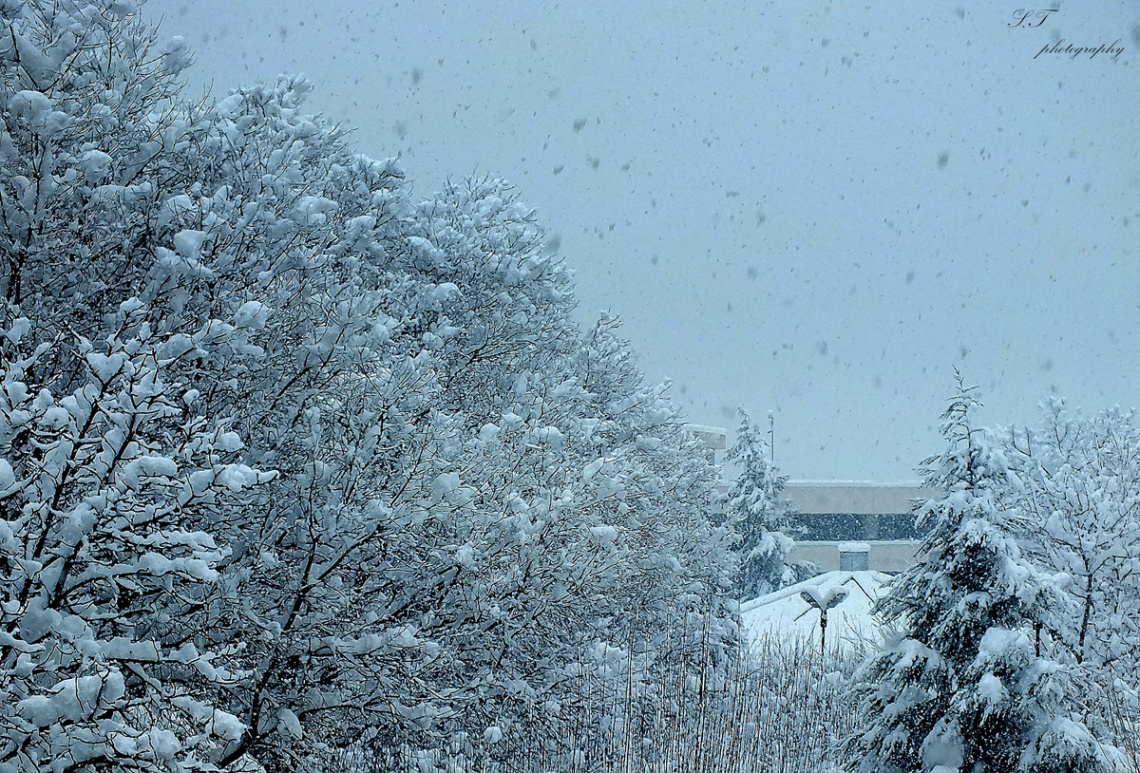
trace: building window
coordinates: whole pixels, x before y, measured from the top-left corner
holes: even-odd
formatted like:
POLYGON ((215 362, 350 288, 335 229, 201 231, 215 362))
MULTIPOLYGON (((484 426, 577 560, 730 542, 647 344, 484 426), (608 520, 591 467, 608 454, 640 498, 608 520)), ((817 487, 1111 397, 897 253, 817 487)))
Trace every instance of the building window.
POLYGON ((796 513, 791 516, 790 536, 801 541, 882 541, 917 540, 921 536, 915 527, 914 513, 882 513, 866 514, 844 513, 796 513))

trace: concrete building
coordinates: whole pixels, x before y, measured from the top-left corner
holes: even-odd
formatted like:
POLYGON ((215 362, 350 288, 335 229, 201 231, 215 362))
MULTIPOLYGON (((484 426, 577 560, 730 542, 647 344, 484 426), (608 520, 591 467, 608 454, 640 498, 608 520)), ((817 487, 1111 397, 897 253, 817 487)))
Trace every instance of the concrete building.
POLYGON ((884 484, 848 481, 789 481, 784 491, 795 513, 790 535, 797 541, 792 559, 810 561, 823 571, 864 568, 887 572, 898 572, 913 562, 919 536, 914 529, 913 501, 929 498, 930 492, 917 483, 884 484))
MULTIPOLYGON (((931 492, 916 482, 889 484, 855 481, 802 481, 788 481, 784 493, 795 512, 789 532, 797 544, 791 560, 809 560, 822 571, 871 569, 891 573, 900 571, 913 561, 919 536, 914 529, 913 502, 929 498, 931 492)), ((685 429, 705 445, 710 464, 719 464, 727 447, 728 430, 718 427, 686 423, 685 429)), ((725 494, 728 485, 717 487, 725 494)))

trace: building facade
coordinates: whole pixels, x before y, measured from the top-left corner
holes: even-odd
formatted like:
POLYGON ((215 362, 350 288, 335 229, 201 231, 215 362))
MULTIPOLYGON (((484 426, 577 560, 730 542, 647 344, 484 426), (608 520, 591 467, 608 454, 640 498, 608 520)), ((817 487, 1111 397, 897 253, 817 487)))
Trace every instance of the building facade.
MULTIPOLYGON (((822 571, 866 568, 890 573, 898 572, 913 562, 920 536, 915 530, 913 510, 914 502, 928 499, 932 493, 916 482, 885 484, 857 481, 801 481, 788 481, 784 493, 794 511, 788 531, 797 544, 790 559, 810 561, 822 571)), ((685 429, 704 445, 710 463, 719 464, 727 447, 728 433, 725 428, 687 423, 685 429)), ((720 486, 723 494, 728 486, 720 486)))
POLYGON ((898 572, 913 562, 920 535, 915 531, 913 509, 914 502, 928 499, 932 493, 917 483, 884 484, 852 481, 789 481, 784 492, 794 511, 790 534, 797 543, 791 559, 811 561, 823 572, 842 568, 866 568, 887 572, 898 572), (866 552, 865 560, 850 554, 866 552))

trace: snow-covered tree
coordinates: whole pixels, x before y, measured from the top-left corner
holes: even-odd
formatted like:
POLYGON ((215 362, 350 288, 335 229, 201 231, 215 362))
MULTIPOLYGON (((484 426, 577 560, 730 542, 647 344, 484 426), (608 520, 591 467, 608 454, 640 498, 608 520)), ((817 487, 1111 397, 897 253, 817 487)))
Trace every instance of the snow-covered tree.
POLYGON ((1076 599, 1071 618, 1052 635, 1060 650, 1092 673, 1096 687, 1105 693, 1093 703, 1101 722, 1110 727, 1116 725, 1124 712, 1135 722, 1136 691, 1140 684, 1140 663, 1135 644, 1140 633, 1134 613, 1140 605, 1140 434, 1133 413, 1111 408, 1088 418, 1069 413, 1059 398, 1046 402, 1041 427, 1008 430, 1006 452, 1023 485, 1009 493, 1009 499, 1026 514, 1025 537, 1028 548, 1039 562, 1074 578, 1070 591, 1076 599))
POLYGON ((434 375, 418 333, 406 333, 407 319, 433 302, 432 287, 418 287, 384 269, 383 249, 411 252, 399 238, 400 176, 390 167, 347 152, 337 132, 296 110, 307 85, 294 79, 235 93, 204 110, 181 102, 173 76, 186 54, 179 43, 153 55, 149 35, 125 2, 79 5, 23 3, 9 20, 18 43, 5 75, 25 89, 5 95, 10 158, 0 179, 5 198, 8 309, 29 319, 29 339, 55 342, 37 362, 39 379, 68 388, 76 377, 71 330, 97 343, 111 336, 160 342, 167 377, 192 391, 201 413, 227 423, 245 439, 240 462, 279 471, 279 475, 222 520, 180 509, 180 525, 212 534, 226 554, 217 564, 222 592, 210 598, 211 624, 200 633, 207 645, 237 646, 229 666, 242 678, 217 686, 210 698, 240 720, 208 760, 227 768, 252 755, 270 767, 294 765, 297 755, 350 736, 344 721, 346 711, 401 721, 432 709, 408 677, 432 661, 407 617, 368 625, 385 600, 370 583, 388 583, 409 561, 418 568, 432 542, 419 539, 446 436, 446 419, 430 408, 434 375))
POLYGON ((68 391, 57 391, 58 374, 38 368, 53 343, 41 343, 30 352, 20 343, 32 325, 21 318, 2 334, 0 404, 0 628, 0 770, 15 771, 123 769, 140 770, 189 770, 216 756, 243 731, 242 721, 209 699, 244 676, 228 667, 238 642, 218 643, 209 633, 222 589, 218 569, 230 551, 217 543, 210 529, 247 501, 249 488, 265 484, 271 477, 236 461, 243 445, 237 434, 202 413, 198 393, 170 380, 165 372, 177 349, 170 340, 148 336, 92 342, 79 338, 68 391))
POLYGON ((725 502, 725 518, 738 535, 735 549, 741 561, 735 588, 739 598, 754 598, 798 580, 796 569, 787 562, 795 542, 784 533, 788 527, 791 508, 782 493, 788 477, 779 474, 759 428, 753 423, 745 410, 739 408, 741 420, 733 444, 726 454, 726 461, 739 468, 739 474, 728 491, 725 502))
POLYGON ((414 207, 398 167, 352 153, 339 130, 302 111, 306 82, 289 77, 197 104, 182 100, 176 75, 189 59, 181 40, 159 50, 129 1, 103 0, 82 4, 35 1, 0 4, 6 30, 1 43, 0 238, 4 328, 37 356, 10 355, 4 370, 10 403, 4 548, 16 598, 6 607, 5 698, 19 709, 4 728, 5 761, 82 763, 57 754, 64 744, 95 761, 120 747, 152 767, 260 765, 269 771, 315 769, 336 750, 408 740, 442 745, 450 732, 495 742, 543 728, 560 741, 573 720, 558 709, 573 673, 606 672, 613 645, 638 641, 643 661, 697 668, 691 638, 702 630, 724 654, 736 641, 726 596, 725 533, 710 525, 713 473, 685 437, 663 388, 645 386, 609 322, 585 334, 573 324, 571 282, 530 211, 499 180, 467 180, 414 207), (87 549, 68 513, 114 484, 117 521, 95 521, 87 549), (123 695, 84 681, 78 707, 50 717, 70 678, 112 679, 117 659, 130 662, 123 695), (58 627, 59 644, 42 642, 40 606, 63 603, 92 630, 58 627), (54 493, 24 483, 55 474, 54 493))
POLYGON ((567 737, 560 723, 579 722, 571 714, 583 673, 619 674, 592 661, 597 653, 627 651, 631 637, 660 665, 696 651, 683 645, 685 631, 711 630, 720 647, 735 642, 723 591, 728 564, 721 532, 708 523, 715 493, 713 472, 684 434, 680 418, 659 387, 646 386, 627 345, 615 335, 616 321, 605 319, 584 335, 572 322, 573 294, 564 267, 545 249, 546 236, 509 188, 495 180, 470 180, 451 186, 418 209, 423 232, 417 271, 454 288, 443 311, 450 332, 432 352, 443 372, 441 400, 468 430, 459 478, 468 495, 449 520, 459 573, 434 614, 438 623, 469 643, 456 659, 479 685, 477 709, 452 722, 457 727, 474 715, 491 717, 510 740, 525 740, 525 723, 554 741, 567 737), (562 705, 561 715, 547 709, 562 705))
POLYGON ((948 771, 1091 771, 1108 769, 1109 755, 1081 722, 1079 673, 1039 656, 1033 635, 1037 627, 1056 625, 1064 613, 1063 579, 1042 571, 1024 557, 1013 534, 1020 529, 1020 514, 1002 508, 999 494, 1015 483, 1004 456, 986 431, 975 426, 972 415, 978 403, 959 378, 959 388, 942 419, 946 450, 925 462, 926 485, 940 493, 917 508, 919 526, 928 528, 916 564, 899 575, 875 609, 884 621, 897 627, 898 635, 869 657, 854 678, 854 694, 864 727, 845 746, 850 765, 865 773, 948 771))

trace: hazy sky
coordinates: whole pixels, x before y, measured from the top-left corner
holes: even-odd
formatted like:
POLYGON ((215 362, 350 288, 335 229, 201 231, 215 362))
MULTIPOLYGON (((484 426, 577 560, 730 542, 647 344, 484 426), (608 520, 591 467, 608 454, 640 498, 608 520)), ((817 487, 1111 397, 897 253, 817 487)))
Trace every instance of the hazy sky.
POLYGON ((676 0, 577 0, 570 2, 320 0, 150 0, 145 11, 165 36, 185 35, 198 53, 188 78, 196 91, 212 81, 215 94, 284 72, 304 73, 316 84, 308 106, 354 128, 357 147, 372 157, 400 156, 418 197, 428 197, 444 179, 479 172, 512 180, 554 236, 576 276, 583 322, 607 308, 619 315, 650 379, 669 377, 692 422, 734 427, 737 404, 761 420, 775 413, 777 463, 794 478, 912 480, 919 460, 938 449, 936 430, 956 366, 983 389, 983 423, 1033 422, 1040 399, 1057 392, 1088 412, 1114 404, 1140 407, 1140 6, 1135 1, 1065 0, 1028 12, 1015 2, 834 4, 676 0))

